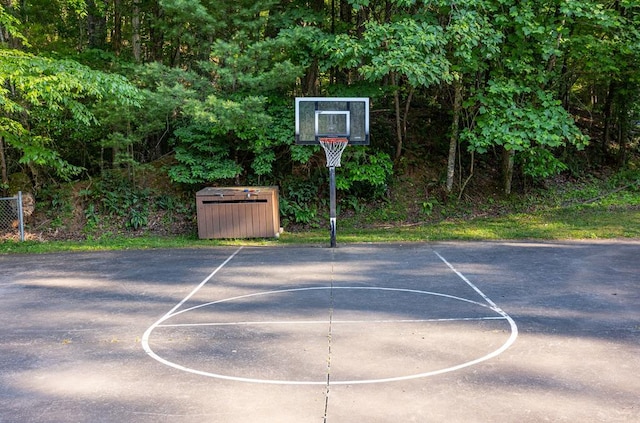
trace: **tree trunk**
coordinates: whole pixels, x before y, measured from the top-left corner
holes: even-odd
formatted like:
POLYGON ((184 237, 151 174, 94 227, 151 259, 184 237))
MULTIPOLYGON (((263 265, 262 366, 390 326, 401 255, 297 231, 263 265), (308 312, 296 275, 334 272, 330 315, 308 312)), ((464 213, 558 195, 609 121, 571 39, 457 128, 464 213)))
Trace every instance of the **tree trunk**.
MULTIPOLYGON (((0 43, 6 43, 9 48, 21 50, 23 48, 22 41, 19 37, 12 36, 12 34, 7 30, 0 25, 0 43)), ((18 13, 21 15, 18 19, 24 20, 25 16, 24 15, 25 5, 21 3, 17 4, 17 8, 14 8, 15 0, 0 0, 0 4, 4 7, 4 11, 12 15, 18 13)))
POLYGON ((113 0, 114 4, 113 28, 111 38, 112 47, 115 54, 118 55, 121 53, 122 43, 122 0, 113 0))
MULTIPOLYGON (((149 31, 150 31, 151 51, 151 59, 162 64, 164 56, 163 52, 164 40, 164 34, 157 24, 164 18, 164 12, 158 1, 155 1, 153 5, 153 21, 150 26, 149 31)), ((179 43, 177 48, 179 49, 179 43)), ((208 60, 208 55, 206 59, 208 60)))
POLYGON ((511 150, 503 149, 503 167, 504 189, 504 193, 508 195, 511 194, 512 188, 512 181, 513 177, 514 165, 515 151, 511 150))
POLYGON ((312 0, 311 2, 311 6, 312 10, 316 12, 320 12, 324 10, 325 6, 325 4, 324 0, 312 0))
POLYGON ((630 129, 631 125, 629 109, 629 105, 633 103, 633 99, 629 97, 629 93, 634 91, 629 86, 629 81, 625 79, 620 85, 620 88, 618 94, 614 100, 616 104, 618 127, 618 142, 617 165, 623 167, 626 163, 627 159, 628 141, 630 137, 630 129))
POLYGON ((400 105, 400 89, 398 77, 395 72, 392 72, 390 76, 391 78, 391 83, 395 88, 393 95, 393 99, 394 107, 396 115, 396 153, 394 159, 396 162, 402 155, 402 150, 403 146, 404 134, 402 122, 402 113, 400 105))
POLYGON ((345 0, 340 0, 340 20, 345 23, 351 24, 353 16, 353 7, 349 1, 345 0))
POLYGON ((458 143, 459 124, 462 102, 462 84, 457 79, 454 83, 454 92, 453 115, 451 130, 447 168, 446 190, 449 194, 452 190, 454 178, 456 155, 458 143))
POLYGON ((396 74, 394 72, 391 76, 392 83, 395 87, 394 94, 394 100, 396 120, 396 146, 395 159, 396 161, 401 157, 403 145, 403 139, 402 122, 400 102, 400 96, 398 83, 396 74))
POLYGON ((318 87, 319 68, 318 59, 314 59, 312 63, 307 69, 305 74, 302 78, 302 86, 303 94, 307 96, 317 96, 318 92, 319 85, 318 87))
POLYGON ((607 94, 603 108, 603 120, 604 122, 603 137, 601 141, 601 146, 602 154, 605 155, 607 154, 609 146, 611 142, 611 131, 614 126, 614 122, 615 118, 613 112, 614 97, 615 97, 617 89, 617 85, 615 81, 612 80, 609 85, 607 94))
MULTIPOLYGON (((0 184, 3 187, 8 185, 8 174, 5 155, 4 138, 0 136, 0 184)), ((4 191, 4 188, 1 190, 4 191)))
POLYGON ((396 132, 397 140, 395 158, 396 161, 401 157, 407 134, 407 128, 408 116, 411 105, 411 103, 415 88, 411 87, 408 94, 404 109, 404 113, 402 112, 401 103, 399 81, 397 74, 393 73, 392 72, 391 77, 392 84, 396 87, 394 94, 394 98, 396 119, 396 132))
POLYGON ((141 47, 140 24, 140 0, 133 0, 132 23, 132 52, 135 62, 140 63, 141 61, 141 47))
MULTIPOLYGON (((0 28, 0 43, 4 43, 8 41, 9 39, 9 33, 1 25, 0 28)), ((0 5, 4 8, 6 12, 11 13, 12 5, 12 0, 0 0, 0 5)))
POLYGON ((4 44, 5 43, 9 40, 9 35, 7 30, 5 33, 5 29, 1 26, 0 27, 0 44, 4 44))
MULTIPOLYGON (((319 61, 316 57, 307 69, 304 76, 301 79, 302 91, 303 95, 310 96, 316 96, 319 92, 319 61)), ((325 6, 324 0, 313 0, 309 2, 311 7, 314 12, 321 12, 324 10, 325 6)))
POLYGON ((626 128, 627 124, 621 124, 619 132, 619 148, 617 158, 617 164, 620 168, 624 167, 627 161, 628 139, 628 131, 626 128))
POLYGON ((107 36, 107 25, 105 11, 107 7, 106 0, 102 0, 104 10, 101 10, 96 4, 96 0, 87 0, 87 27, 88 47, 91 49, 105 49, 107 36))
POLYGON ((363 34, 365 30, 365 26, 366 22, 368 22, 370 14, 370 10, 368 6, 361 6, 356 13, 356 38, 361 39, 363 34))

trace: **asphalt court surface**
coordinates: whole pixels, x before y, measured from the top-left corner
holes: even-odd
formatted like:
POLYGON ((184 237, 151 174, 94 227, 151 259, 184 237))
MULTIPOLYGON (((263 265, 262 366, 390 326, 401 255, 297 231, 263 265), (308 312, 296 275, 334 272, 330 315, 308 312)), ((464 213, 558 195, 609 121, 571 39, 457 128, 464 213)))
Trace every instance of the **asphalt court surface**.
POLYGON ((337 249, 310 247, 242 247, 0 256, 0 422, 357 422, 492 422, 580 421, 585 422, 640 422, 640 277, 640 241, 603 242, 501 242, 341 245, 337 249))

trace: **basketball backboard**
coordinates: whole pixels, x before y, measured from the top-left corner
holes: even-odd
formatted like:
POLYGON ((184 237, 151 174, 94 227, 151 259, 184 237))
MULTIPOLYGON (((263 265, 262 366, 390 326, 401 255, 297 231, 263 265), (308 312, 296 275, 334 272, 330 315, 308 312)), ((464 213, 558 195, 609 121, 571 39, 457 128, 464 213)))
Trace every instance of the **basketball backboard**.
POLYGON ((303 145, 319 144, 319 138, 347 138, 350 145, 369 145, 369 98, 317 97, 297 97, 295 101, 295 128, 296 144, 303 145))

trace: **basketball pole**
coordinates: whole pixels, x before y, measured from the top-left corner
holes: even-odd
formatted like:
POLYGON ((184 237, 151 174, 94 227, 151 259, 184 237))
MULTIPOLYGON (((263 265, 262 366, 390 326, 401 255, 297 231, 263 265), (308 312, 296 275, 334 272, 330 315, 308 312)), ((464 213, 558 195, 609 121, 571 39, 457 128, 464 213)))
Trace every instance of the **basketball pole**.
POLYGON ((330 247, 335 249, 336 245, 336 187, 335 166, 330 166, 329 169, 330 195, 330 247))

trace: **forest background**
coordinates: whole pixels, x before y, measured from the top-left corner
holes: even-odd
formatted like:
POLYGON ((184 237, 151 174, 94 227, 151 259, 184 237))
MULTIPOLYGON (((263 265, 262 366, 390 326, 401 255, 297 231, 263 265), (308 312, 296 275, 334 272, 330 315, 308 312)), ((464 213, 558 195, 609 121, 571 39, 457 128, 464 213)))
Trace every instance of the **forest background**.
POLYGON ((94 237, 123 232, 192 233, 195 226, 195 192, 205 186, 279 185, 282 222, 287 230, 320 226, 327 211, 327 172, 320 148, 294 145, 294 97, 299 96, 354 96, 371 98, 371 146, 347 148, 337 176, 341 215, 356 217, 356 225, 411 224, 468 215, 503 213, 545 202, 544 195, 592 180, 605 181, 609 190, 638 190, 640 119, 640 1, 630 0, 109 0, 0 0, 0 197, 22 191, 34 198, 35 210, 28 220, 30 232, 41 239, 94 237))

